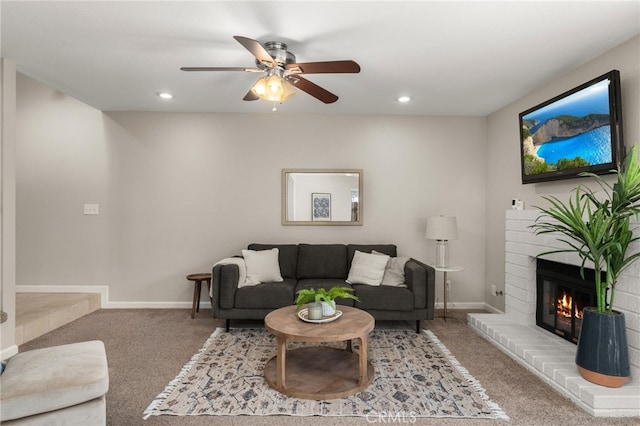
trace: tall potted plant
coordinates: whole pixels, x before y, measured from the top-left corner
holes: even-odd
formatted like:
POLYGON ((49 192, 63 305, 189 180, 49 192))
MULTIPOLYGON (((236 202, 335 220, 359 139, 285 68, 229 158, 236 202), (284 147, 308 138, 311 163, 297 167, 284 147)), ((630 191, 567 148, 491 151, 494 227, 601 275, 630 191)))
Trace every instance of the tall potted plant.
POLYGON ((632 245, 640 237, 633 235, 632 217, 637 221, 640 214, 640 167, 636 145, 630 151, 621 170, 616 170, 617 179, 612 185, 603 177, 590 173, 580 174, 592 177, 604 192, 600 193, 579 184, 567 204, 552 196, 543 197, 551 206, 547 208, 537 208, 542 212, 531 227, 539 234, 561 234, 560 240, 569 247, 542 253, 538 256, 561 252, 575 252, 580 256, 582 273, 586 264, 591 263, 595 272, 596 307, 585 307, 576 355, 576 363, 582 376, 589 381, 609 387, 620 387, 629 379, 630 371, 624 314, 614 310, 615 289, 620 273, 640 257, 640 251, 632 245))

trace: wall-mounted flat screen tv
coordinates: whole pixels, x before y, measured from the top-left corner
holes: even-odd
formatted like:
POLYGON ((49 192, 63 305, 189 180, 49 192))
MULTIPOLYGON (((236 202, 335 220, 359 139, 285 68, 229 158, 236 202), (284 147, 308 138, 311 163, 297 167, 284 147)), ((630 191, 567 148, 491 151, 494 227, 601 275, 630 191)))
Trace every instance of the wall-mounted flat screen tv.
POLYGON ((521 142, 521 158, 522 184, 578 177, 580 172, 590 172, 598 174, 605 174, 619 167, 624 153, 622 133, 621 96, 619 71, 613 70, 519 114, 521 142))

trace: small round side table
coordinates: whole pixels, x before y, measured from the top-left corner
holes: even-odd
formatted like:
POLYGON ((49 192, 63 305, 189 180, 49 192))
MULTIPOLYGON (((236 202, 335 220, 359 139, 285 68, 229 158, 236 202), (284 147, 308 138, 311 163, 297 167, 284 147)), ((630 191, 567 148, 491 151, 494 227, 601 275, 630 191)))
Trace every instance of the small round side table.
POLYGON ((435 270, 444 273, 443 281, 444 299, 444 322, 448 321, 447 320, 447 296, 448 292, 447 281, 447 272, 459 272, 464 270, 464 267, 454 266, 444 267, 436 266, 432 266, 435 270))
POLYGON ((191 314, 191 319, 195 318, 195 313, 199 311, 200 299, 202 284, 203 281, 206 281, 208 294, 210 290, 211 284, 211 273, 196 273, 186 276, 187 280, 194 282, 194 289, 193 302, 191 314))

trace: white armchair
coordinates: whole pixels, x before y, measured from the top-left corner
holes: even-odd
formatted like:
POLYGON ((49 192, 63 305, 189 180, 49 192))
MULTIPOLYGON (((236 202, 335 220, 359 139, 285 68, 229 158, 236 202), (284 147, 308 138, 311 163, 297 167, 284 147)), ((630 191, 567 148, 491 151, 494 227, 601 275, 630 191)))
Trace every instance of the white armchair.
POLYGON ((8 360, 6 367, 0 378, 0 423, 7 426, 18 425, 106 425, 106 405, 105 396, 109 386, 108 368, 104 344, 100 341, 89 341, 29 351, 17 354, 8 360))

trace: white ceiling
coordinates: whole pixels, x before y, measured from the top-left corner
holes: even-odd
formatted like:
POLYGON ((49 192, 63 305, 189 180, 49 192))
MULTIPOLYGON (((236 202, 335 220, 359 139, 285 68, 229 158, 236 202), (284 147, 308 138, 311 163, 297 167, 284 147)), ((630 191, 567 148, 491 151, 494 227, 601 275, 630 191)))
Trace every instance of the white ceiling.
POLYGON ((352 59, 361 64, 361 74, 306 75, 308 79, 341 97, 335 104, 326 105, 302 92, 279 107, 278 113, 449 115, 487 115, 640 33, 640 1, 509 2, 359 1, 259 1, 255 2, 235 1, 82 1, 1 1, 1 55, 16 62, 18 71, 104 111, 270 112, 272 105, 265 101, 241 101, 258 74, 239 72, 180 72, 181 66, 255 66, 253 56, 231 37, 241 35, 264 42, 272 40, 284 41, 300 62, 352 59), (401 94, 411 95, 414 102, 399 105, 394 99, 401 94), (164 102, 155 95, 160 91, 171 91, 175 98, 164 102))

